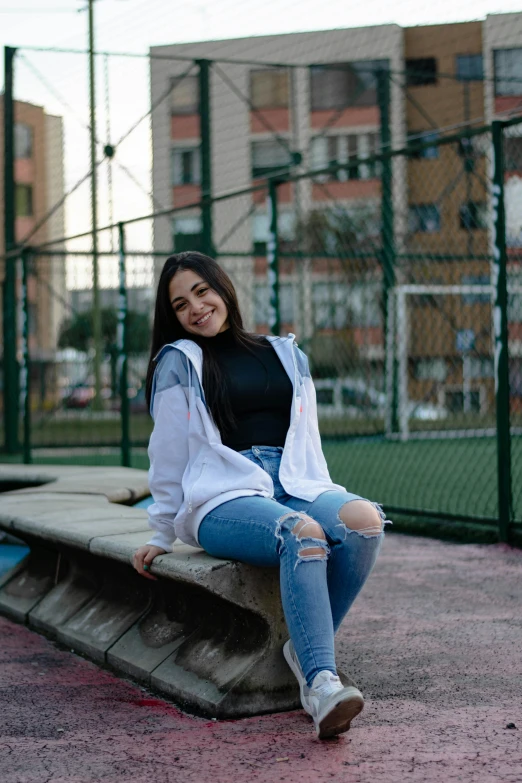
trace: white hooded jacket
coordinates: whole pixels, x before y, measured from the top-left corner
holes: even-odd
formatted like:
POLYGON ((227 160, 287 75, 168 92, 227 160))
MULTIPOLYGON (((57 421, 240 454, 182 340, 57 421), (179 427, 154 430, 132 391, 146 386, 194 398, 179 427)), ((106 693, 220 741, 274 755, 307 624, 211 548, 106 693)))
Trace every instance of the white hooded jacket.
MULTIPOLYGON (((154 421, 154 427, 149 444, 149 486, 154 502, 148 509, 150 527, 156 532, 148 543, 170 551, 176 537, 193 546, 198 546, 198 528, 205 515, 215 507, 237 497, 258 495, 273 498, 273 481, 267 473, 240 453, 224 445, 205 403, 202 382, 202 350, 194 341, 184 339, 164 346, 158 355, 152 390, 151 411, 154 421)), ((282 455, 279 478, 287 494, 310 501, 314 500, 324 491, 345 489, 331 481, 322 451, 318 426, 315 389, 310 374, 307 356, 298 348, 291 333, 287 338, 268 336, 293 384, 293 395, 290 423, 282 455)))

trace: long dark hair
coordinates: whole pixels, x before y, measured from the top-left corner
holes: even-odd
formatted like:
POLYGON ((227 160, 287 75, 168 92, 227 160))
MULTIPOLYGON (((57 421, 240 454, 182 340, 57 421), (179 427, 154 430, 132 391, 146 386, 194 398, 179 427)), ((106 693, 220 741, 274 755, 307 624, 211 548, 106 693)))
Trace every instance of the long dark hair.
POLYGON ((185 338, 195 341, 203 350, 203 386, 206 403, 217 426, 222 434, 229 432, 235 424, 235 419, 230 403, 226 379, 221 370, 212 343, 212 338, 204 338, 186 331, 177 318, 170 302, 169 283, 178 271, 190 270, 199 275, 223 300, 227 308, 229 328, 235 340, 249 349, 263 342, 262 337, 245 332, 235 289, 229 276, 213 258, 195 251, 189 251, 170 256, 166 261, 162 270, 158 284, 152 333, 152 342, 146 381, 146 400, 150 409, 153 377, 156 365, 155 357, 163 346, 176 340, 185 338))

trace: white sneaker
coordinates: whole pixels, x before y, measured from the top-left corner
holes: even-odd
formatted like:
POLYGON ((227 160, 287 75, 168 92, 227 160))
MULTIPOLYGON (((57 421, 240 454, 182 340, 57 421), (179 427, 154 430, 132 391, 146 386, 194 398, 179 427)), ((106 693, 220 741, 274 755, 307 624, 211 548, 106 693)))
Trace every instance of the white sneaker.
POLYGON ((310 688, 305 679, 291 640, 288 640, 283 647, 284 657, 299 683, 302 707, 313 719, 319 739, 331 737, 349 730, 351 721, 362 709, 364 705, 363 696, 355 686, 344 687, 339 678, 330 671, 323 671, 316 675, 310 688))
POLYGON ((344 687, 339 678, 330 671, 324 670, 317 674, 308 692, 307 699, 316 729, 317 735, 320 739, 330 738, 349 730, 352 719, 360 713, 364 705, 363 696, 357 688, 352 686, 344 687))

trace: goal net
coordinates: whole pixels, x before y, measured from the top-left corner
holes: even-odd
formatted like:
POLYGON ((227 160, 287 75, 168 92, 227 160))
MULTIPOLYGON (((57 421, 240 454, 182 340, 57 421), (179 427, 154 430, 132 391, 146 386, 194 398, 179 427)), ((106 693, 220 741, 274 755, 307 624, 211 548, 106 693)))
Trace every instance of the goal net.
MULTIPOLYGON (((494 435, 496 423, 494 334, 493 322, 494 308, 494 290, 487 276, 470 276, 470 284, 400 284, 390 291, 386 341, 386 433, 389 438, 401 440, 452 437, 477 437, 494 435)), ((508 284, 508 319, 510 339, 510 377, 516 371, 522 341, 515 339, 522 330, 522 284, 508 284)))

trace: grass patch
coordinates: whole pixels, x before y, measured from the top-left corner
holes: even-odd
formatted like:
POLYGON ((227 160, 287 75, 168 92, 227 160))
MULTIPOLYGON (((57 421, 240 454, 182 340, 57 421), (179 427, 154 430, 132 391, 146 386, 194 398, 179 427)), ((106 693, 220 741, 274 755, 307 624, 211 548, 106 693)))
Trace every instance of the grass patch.
MULTIPOLYGON (((377 439, 372 441, 360 439, 341 442, 324 440, 323 447, 333 480, 346 486, 348 490, 384 504, 466 516, 495 517, 497 513, 497 486, 496 443, 493 438, 474 438, 476 439, 393 442, 377 439)), ((514 463, 519 468, 513 482, 514 487, 520 486, 522 477, 520 467, 522 463, 520 459, 514 463)), ((522 442, 519 438, 517 448, 520 453, 522 442)))
MULTIPOLYGON (((389 442, 379 438, 337 441, 323 438, 323 447, 333 481, 344 485, 348 490, 386 505, 468 517, 493 518, 497 516, 497 467, 496 442, 494 438, 449 439, 400 442, 389 442)), ((67 449, 62 452, 35 452, 33 462, 37 464, 121 465, 119 448, 99 448, 90 450, 67 449)), ((513 500, 516 520, 522 520, 522 436, 512 437, 513 500)), ((132 448, 132 467, 147 470, 149 465, 146 449, 132 448)), ((22 462, 21 456, 9 457, 2 455, 3 462, 22 462)))

